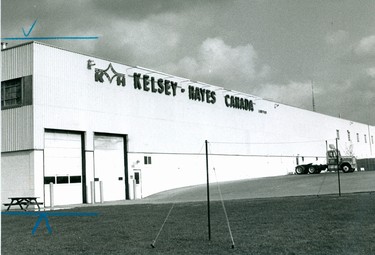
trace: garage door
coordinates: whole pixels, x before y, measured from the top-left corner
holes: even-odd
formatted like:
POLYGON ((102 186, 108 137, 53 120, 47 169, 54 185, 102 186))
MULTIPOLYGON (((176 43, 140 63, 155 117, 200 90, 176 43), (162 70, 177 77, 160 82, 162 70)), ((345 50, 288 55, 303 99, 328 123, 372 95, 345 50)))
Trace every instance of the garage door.
POLYGON ((78 204, 83 203, 82 176, 82 134, 78 133, 62 132, 57 131, 53 132, 47 131, 49 132, 45 132, 44 166, 44 180, 45 200, 46 206, 50 206, 50 183, 53 183, 54 204, 57 205, 78 204))
POLYGON ((100 196, 102 195, 104 201, 125 200, 125 164, 124 141, 124 137, 101 135, 95 135, 94 140, 94 156, 95 165, 94 169, 95 185, 95 192, 96 202, 100 201, 100 196), (99 189, 99 182, 102 182, 102 190, 99 189))

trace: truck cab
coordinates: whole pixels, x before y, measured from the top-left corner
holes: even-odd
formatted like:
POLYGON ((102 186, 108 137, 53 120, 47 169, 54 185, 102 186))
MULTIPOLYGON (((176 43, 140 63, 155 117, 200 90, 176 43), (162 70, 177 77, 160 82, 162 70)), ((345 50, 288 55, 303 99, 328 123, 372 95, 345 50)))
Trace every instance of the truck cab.
POLYGON ((353 172, 355 170, 356 166, 356 161, 355 157, 351 156, 341 156, 341 154, 339 150, 328 150, 326 155, 327 159, 327 167, 329 171, 336 171, 337 167, 345 173, 353 172))
POLYGON ((326 164, 319 164, 319 165, 311 163, 309 164, 300 164, 295 167, 295 173, 298 174, 317 174, 324 170, 333 171, 341 170, 345 173, 353 172, 356 168, 356 158, 352 156, 341 156, 341 154, 339 150, 333 149, 329 149, 331 150, 327 150, 326 157, 326 164))

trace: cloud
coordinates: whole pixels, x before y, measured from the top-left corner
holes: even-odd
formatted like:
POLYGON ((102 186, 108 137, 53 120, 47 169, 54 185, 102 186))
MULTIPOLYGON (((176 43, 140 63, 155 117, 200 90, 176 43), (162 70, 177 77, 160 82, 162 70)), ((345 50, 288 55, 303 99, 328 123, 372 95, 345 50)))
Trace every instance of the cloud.
MULTIPOLYGON (((256 87, 254 91, 256 95, 257 95, 270 100, 286 104, 307 109, 312 109, 312 98, 311 81, 301 82, 290 81, 288 84, 278 84, 270 83, 262 84, 256 87)), ((320 90, 318 88, 314 88, 314 93, 320 93, 320 90)))
POLYGON ((265 64, 267 65, 263 65, 258 75, 258 77, 262 78, 266 78, 269 77, 272 71, 272 69, 269 65, 265 64))
POLYGON ((354 51, 358 56, 364 56, 368 55, 375 56, 375 35, 373 35, 366 37, 362 38, 355 48, 354 51))
POLYGON ((345 41, 348 37, 348 32, 343 30, 338 30, 331 33, 328 33, 325 38, 327 43, 333 45, 337 45, 345 41))
POLYGON ((372 78, 375 78, 375 67, 370 67, 372 68, 367 68, 366 70, 366 74, 372 78))
POLYGON ((169 49, 176 47, 180 40, 180 33, 174 30, 172 22, 178 18, 172 14, 163 14, 154 16, 147 19, 138 21, 124 20, 114 24, 114 28, 118 30, 119 40, 127 47, 129 51, 135 51, 139 55, 146 57, 151 57, 162 54, 169 49))
POLYGON ((324 100, 319 101, 323 107, 322 109, 328 109, 329 112, 336 111, 336 113, 340 113, 343 118, 366 123, 367 122, 371 123, 375 123, 375 115, 371 113, 375 96, 375 91, 372 89, 375 85, 375 81, 370 77, 359 77, 358 79, 348 80, 334 84, 325 90, 325 94, 323 96, 324 100))
POLYGON ((241 45, 234 47, 227 44, 220 38, 206 38, 196 50, 195 56, 185 56, 175 64, 170 64, 165 67, 171 73, 172 73, 188 77, 229 88, 234 83, 238 85, 240 83, 250 85, 251 81, 269 76, 271 68, 267 65, 264 65, 258 68, 257 62, 258 60, 258 55, 254 48, 251 44, 241 45))
MULTIPOLYGON (((375 116, 371 111, 375 95, 373 88, 375 84, 373 77, 364 77, 353 80, 344 80, 333 82, 314 84, 314 90, 316 110, 318 112, 338 117, 339 115, 343 118, 361 122, 375 123, 375 116)), ((299 82, 291 81, 286 84, 269 83, 261 84, 254 89, 255 94, 269 100, 309 110, 312 110, 312 98, 311 81, 299 82)), ((369 71, 369 74, 374 75, 375 67, 369 71)))

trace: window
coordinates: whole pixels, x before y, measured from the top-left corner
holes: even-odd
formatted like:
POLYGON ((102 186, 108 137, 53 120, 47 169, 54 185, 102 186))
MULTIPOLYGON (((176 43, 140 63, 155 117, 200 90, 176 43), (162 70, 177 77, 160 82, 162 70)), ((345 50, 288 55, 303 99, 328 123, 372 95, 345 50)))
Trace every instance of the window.
POLYGON ((365 133, 364 138, 365 143, 367 143, 367 137, 365 133))
POLYGON ((69 177, 67 176, 57 176, 57 184, 69 183, 69 177))
POLYGON ((357 142, 360 142, 359 137, 359 133, 357 133, 357 142))
POLYGON ((371 141, 373 145, 374 144, 374 140, 372 135, 371 137, 371 141))
POLYGON ((81 183, 81 176, 70 176, 70 183, 81 183))
POLYGON ((44 179, 44 184, 48 184, 52 183, 54 184, 56 183, 56 179, 55 176, 45 176, 44 179))
POLYGON ((337 139, 340 139, 340 134, 339 130, 336 130, 336 135, 337 139))
POLYGON ((347 132, 348 137, 348 141, 351 141, 351 137, 349 129, 347 132))
POLYGON ((140 184, 140 173, 138 172, 134 172, 135 176, 135 182, 136 184, 140 184))
POLYGON ((151 157, 149 156, 144 156, 144 164, 146 165, 147 164, 151 164, 151 157))
POLYGON ((22 82, 21 78, 17 78, 19 79, 15 79, 2 83, 2 89, 1 106, 6 108, 15 107, 22 105, 22 82))
POLYGON ((26 76, 28 77, 23 77, 9 80, 1 82, 1 110, 6 109, 18 107, 26 105, 32 105, 32 76, 26 76))

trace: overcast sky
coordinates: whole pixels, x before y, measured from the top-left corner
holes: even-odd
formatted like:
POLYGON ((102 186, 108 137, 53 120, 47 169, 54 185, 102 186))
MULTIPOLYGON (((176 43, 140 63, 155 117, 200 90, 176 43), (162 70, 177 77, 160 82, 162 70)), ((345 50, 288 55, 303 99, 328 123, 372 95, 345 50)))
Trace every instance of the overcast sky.
MULTIPOLYGON (((76 0, 72 1, 62 0, 1 0, 1 21, 2 37, 23 37, 22 27, 27 31, 37 18, 37 22, 29 36, 99 36, 99 40, 83 41, 45 41, 45 43, 131 65, 136 65, 247 93, 305 109, 312 110, 312 82, 314 86, 316 111, 325 114, 375 125, 375 0, 258 0, 200 0, 118 0, 112 1, 76 0)), ((21 42, 9 42, 10 46, 21 42)))

